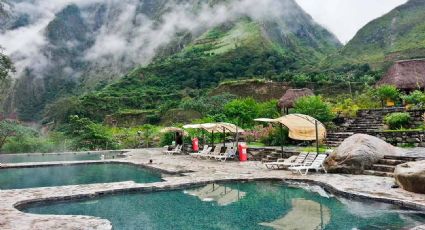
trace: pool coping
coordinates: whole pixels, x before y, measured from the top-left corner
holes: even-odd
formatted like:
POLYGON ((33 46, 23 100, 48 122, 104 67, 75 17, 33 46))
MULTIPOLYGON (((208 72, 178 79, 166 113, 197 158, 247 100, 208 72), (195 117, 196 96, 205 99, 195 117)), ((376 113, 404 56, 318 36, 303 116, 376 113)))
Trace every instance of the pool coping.
MULTIPOLYGON (((38 193, 39 191, 60 190, 66 187, 78 190, 77 187, 82 187, 82 191, 66 194, 59 196, 53 194, 39 197, 32 197, 32 199, 15 197, 16 202, 11 203, 13 209, 11 213, 23 215, 23 219, 29 216, 42 218, 48 215, 38 215, 20 212, 20 210, 33 203, 44 203, 77 200, 95 198, 101 196, 133 192, 153 192, 179 190, 214 183, 244 182, 265 181, 300 182, 319 186, 329 193, 351 199, 360 200, 371 200, 395 205, 404 208, 422 211, 425 211, 425 202, 416 202, 408 197, 404 200, 376 195, 344 190, 327 181, 320 178, 284 175, 268 175, 268 173, 256 176, 256 175, 242 173, 233 175, 213 175, 203 178, 191 177, 192 175, 201 172, 192 169, 178 170, 170 170, 167 165, 155 164, 147 164, 145 158, 141 161, 134 160, 130 158, 125 158, 125 160, 84 161, 70 162, 57 162, 30 164, 7 164, 5 168, 10 168, 35 167, 60 166, 60 165, 97 164, 108 163, 129 164, 145 168, 167 174, 170 177, 163 177, 164 181, 152 183, 144 184, 120 182, 104 184, 76 185, 56 187, 12 190, 0 190, 0 192, 7 193, 19 192, 19 190, 30 193, 38 193), (108 185, 114 187, 109 189, 108 185), (87 191, 83 190, 87 187, 87 191), (94 189, 89 188, 94 187, 94 189)), ((91 221, 101 221, 97 217, 86 217, 90 219, 80 220, 82 224, 91 221)), ((108 229, 111 224, 108 220, 102 220, 103 229, 108 229)), ((58 219, 70 216, 51 216, 50 220, 58 219)), ((156 158, 155 162, 159 161, 165 157, 163 155, 156 158)), ((2 206, 0 202, 0 213, 1 215, 2 206)), ((418 229, 424 228, 425 226, 420 226, 418 229)))

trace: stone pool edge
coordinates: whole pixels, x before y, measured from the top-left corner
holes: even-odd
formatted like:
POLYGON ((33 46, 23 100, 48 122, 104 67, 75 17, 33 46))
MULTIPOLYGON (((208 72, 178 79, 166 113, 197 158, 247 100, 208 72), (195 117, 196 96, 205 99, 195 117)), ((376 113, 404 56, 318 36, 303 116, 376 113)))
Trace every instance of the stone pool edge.
MULTIPOLYGON (((93 193, 90 193, 64 196, 50 197, 39 199, 25 200, 17 202, 13 206, 17 211, 32 215, 37 215, 39 214, 33 214, 24 212, 21 210, 31 205, 38 204, 49 204, 55 202, 67 202, 94 199, 105 196, 116 195, 128 193, 146 193, 170 191, 189 189, 213 183, 251 182, 287 182, 291 183, 296 182, 306 183, 310 185, 314 185, 319 186, 329 193, 346 198, 362 201, 367 201, 367 200, 391 204, 404 208, 414 210, 425 211, 425 206, 393 199, 384 198, 375 196, 368 196, 339 190, 331 185, 323 182, 309 179, 291 179, 271 177, 269 178, 223 179, 219 179, 196 182, 185 182, 177 184, 166 184, 169 182, 158 182, 153 185, 153 183, 143 184, 136 184, 139 186, 128 188, 98 191, 93 193)), ((425 226, 421 225, 411 229, 421 229, 425 226)), ((90 218, 99 219, 99 217, 91 216, 87 216, 90 218)), ((112 227, 112 223, 108 220, 107 220, 112 227)), ((44 215, 38 215, 40 216, 46 216, 44 215)))
MULTIPOLYGON (((159 154, 153 164, 146 164, 148 158, 144 159, 134 159, 130 157, 117 160, 91 161, 61 162, 30 164, 36 167, 45 165, 50 166, 91 163, 112 163, 129 164, 168 174, 168 177, 162 177, 166 181, 144 184, 125 182, 102 184, 80 185, 21 190, 27 197, 20 196, 18 190, 0 190, 0 194, 17 194, 11 200, 5 199, 7 204, 0 204, 0 216, 4 210, 10 211, 6 216, 11 220, 16 214, 23 220, 24 225, 19 224, 19 228, 14 228, 17 222, 8 225, 7 219, 4 223, 5 229, 38 229, 26 227, 25 223, 33 223, 30 221, 50 221, 59 224, 67 224, 68 228, 72 228, 70 221, 74 221, 77 226, 88 226, 87 229, 94 229, 93 225, 102 229, 112 229, 110 221, 92 217, 49 215, 39 215, 24 213, 18 210, 24 206, 36 202, 77 200, 84 198, 95 198, 104 195, 116 194, 130 192, 153 192, 177 190, 213 183, 264 181, 303 182, 312 185, 318 185, 330 193, 352 199, 369 200, 393 204, 401 207, 424 211, 425 205, 421 196, 417 197, 403 193, 397 198, 390 198, 383 195, 374 195, 374 190, 362 189, 356 191, 347 191, 353 188, 359 188, 359 185, 353 183, 352 187, 341 185, 337 181, 345 180, 345 176, 332 174, 324 175, 313 175, 306 177, 281 172, 262 170, 253 171, 255 175, 245 172, 253 166, 243 168, 239 163, 230 163, 220 164, 215 162, 211 164, 206 161, 195 161, 200 165, 209 166, 202 168, 197 168, 190 164, 189 160, 183 156, 175 157, 165 157, 159 154), (209 174, 208 170, 212 165, 225 174, 209 174), (236 167, 240 167, 237 173, 229 173, 236 167), (180 160, 184 167, 177 167, 180 160), (65 195, 57 196, 63 190, 65 195)), ((54 229, 58 226, 49 227, 45 225, 40 229, 54 229)), ((5 166, 9 168, 17 167, 13 164, 5 166)), ((424 224, 416 229, 425 229, 424 224)), ((355 182, 355 178, 346 178, 355 182)), ((376 191, 382 190, 382 186, 376 191)), ((0 220, 0 228, 3 225, 0 220)))

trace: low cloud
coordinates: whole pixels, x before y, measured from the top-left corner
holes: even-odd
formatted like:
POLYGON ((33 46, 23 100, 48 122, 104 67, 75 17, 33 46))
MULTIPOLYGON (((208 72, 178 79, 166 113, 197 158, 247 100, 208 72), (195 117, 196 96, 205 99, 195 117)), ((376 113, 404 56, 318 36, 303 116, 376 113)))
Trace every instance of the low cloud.
MULTIPOLYGON (((16 15, 28 14, 31 23, 26 26, 0 34, 0 43, 15 62, 19 76, 25 68, 31 69, 40 76, 51 61, 42 51, 47 44, 45 36, 45 29, 49 22, 54 19, 55 14, 71 3, 79 6, 87 23, 93 25, 95 20, 90 10, 97 4, 104 4, 107 22, 92 34, 94 45, 81 57, 93 64, 108 67, 114 69, 130 68, 136 64, 147 64, 152 60, 158 48, 171 42, 177 32, 184 31, 189 31, 194 34, 198 34, 211 27, 244 15, 260 20, 272 17, 281 17, 295 12, 292 7, 297 7, 292 1, 284 0, 236 0, 211 7, 205 3, 199 6, 195 6, 189 2, 176 4, 176 1, 170 0, 167 6, 167 11, 162 16, 159 23, 151 19, 146 15, 138 13, 138 9, 144 5, 144 0, 31 0, 14 3, 10 10, 16 15)), ((342 41, 346 41, 364 24, 369 20, 382 14, 405 0, 378 0, 379 4, 368 0, 349 0, 345 1, 335 0, 297 0, 298 3, 318 21, 337 35, 342 41), (392 3, 380 6, 384 1, 392 3), (353 4, 359 7, 353 9, 353 4), (350 15, 349 10, 355 12, 350 15), (359 14, 356 10, 362 10, 359 14)))

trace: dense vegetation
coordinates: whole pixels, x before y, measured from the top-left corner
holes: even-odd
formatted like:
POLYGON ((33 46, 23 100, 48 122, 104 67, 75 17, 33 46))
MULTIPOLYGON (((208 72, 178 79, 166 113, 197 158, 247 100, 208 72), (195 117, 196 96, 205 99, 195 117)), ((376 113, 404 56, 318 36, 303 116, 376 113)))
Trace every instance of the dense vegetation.
MULTIPOLYGON (((53 44, 45 49, 54 58, 65 60, 61 65, 52 65, 48 75, 38 78, 29 68, 14 87, 17 93, 14 98, 19 118, 25 121, 40 121, 53 130, 48 134, 44 134, 37 128, 29 128, 19 123, 9 123, 5 121, 1 124, 0 149, 4 152, 23 152, 97 149, 130 148, 170 143, 173 135, 159 133, 160 127, 166 124, 181 126, 180 122, 231 122, 247 130, 247 139, 269 145, 281 144, 281 131, 286 138, 288 131, 254 122, 255 118, 263 117, 274 118, 281 114, 276 100, 258 101, 250 97, 240 97, 230 91, 214 96, 209 92, 223 82, 240 82, 244 80, 284 82, 295 88, 308 87, 320 96, 307 97, 298 99, 292 112, 310 115, 331 126, 335 118, 355 117, 359 109, 383 107, 389 100, 400 105, 404 103, 413 108, 423 108, 425 104, 425 94, 419 90, 405 95, 392 86, 373 87, 385 69, 375 64, 394 54, 411 57, 421 56, 425 31, 423 16, 424 2, 417 0, 412 0, 383 17, 372 22, 360 31, 356 36, 339 54, 335 54, 339 44, 330 33, 314 23, 305 14, 298 14, 295 19, 288 21, 300 23, 297 27, 282 31, 282 25, 287 25, 287 18, 280 18, 273 22, 259 22, 247 17, 227 22, 213 28, 202 28, 202 34, 196 36, 185 31, 176 36, 176 40, 158 50, 158 55, 150 64, 133 69, 123 76, 102 71, 96 74, 97 69, 85 62, 78 50, 87 51, 94 41, 87 34, 94 33, 82 16, 85 11, 74 5, 68 6, 56 15, 46 28, 47 43, 53 44), (64 62, 75 70, 88 75, 80 77, 66 75, 64 62), (117 119, 141 118, 134 123, 120 124, 117 119), (177 119, 177 111, 186 111, 188 116, 181 121, 177 119), (76 48, 68 48, 69 41, 77 41, 76 48), (389 29, 395 27, 395 33, 389 29), (93 67, 93 72, 86 69, 93 67)), ((10 88, 10 74, 13 70, 13 65, 7 57, 0 53, 0 104, 6 96, 6 88, 10 88)), ((395 113, 386 119, 391 129, 398 129, 406 126, 406 116, 395 113)), ((196 132, 191 135, 203 136, 196 132)))

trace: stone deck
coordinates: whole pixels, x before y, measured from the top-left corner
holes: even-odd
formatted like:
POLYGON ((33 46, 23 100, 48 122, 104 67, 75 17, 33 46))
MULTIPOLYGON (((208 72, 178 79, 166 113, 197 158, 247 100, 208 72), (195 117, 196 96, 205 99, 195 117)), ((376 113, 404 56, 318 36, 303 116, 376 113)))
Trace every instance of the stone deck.
MULTIPOLYGON (((94 217, 80 216, 65 216, 37 215, 24 213, 15 208, 30 202, 48 200, 62 200, 92 197, 99 195, 127 191, 155 191, 186 188, 191 186, 213 182, 221 182, 233 180, 282 180, 308 182, 320 185, 329 191, 341 195, 356 198, 370 198, 381 201, 421 210, 425 210, 425 195, 411 193, 400 189, 392 189, 394 178, 357 175, 319 174, 312 173, 307 176, 302 176, 286 171, 272 171, 265 169, 260 162, 220 162, 194 159, 188 156, 163 156, 157 148, 150 150, 132 150, 127 153, 131 156, 125 159, 106 161, 107 162, 117 162, 135 164, 156 169, 167 173, 163 174, 163 182, 140 184, 129 181, 116 183, 83 185, 13 190, 0 190, 0 229, 112 229, 110 221, 94 217), (151 158, 154 164, 147 164, 151 158)), ((3 167, 28 167, 64 164, 80 164, 93 163, 94 161, 86 162, 63 162, 3 165, 3 167)), ((425 226, 420 226, 416 229, 425 229, 425 226)))

